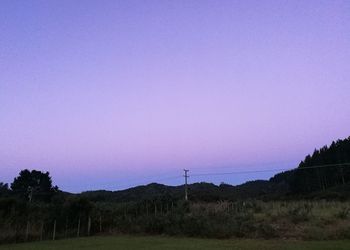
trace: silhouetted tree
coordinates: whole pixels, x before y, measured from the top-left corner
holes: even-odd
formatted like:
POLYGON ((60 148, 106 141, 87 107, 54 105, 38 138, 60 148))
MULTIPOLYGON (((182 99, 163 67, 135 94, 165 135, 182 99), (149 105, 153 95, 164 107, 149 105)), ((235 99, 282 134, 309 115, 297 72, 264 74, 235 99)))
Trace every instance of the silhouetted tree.
POLYGON ((319 149, 320 150, 315 149, 312 155, 307 155, 303 161, 299 165, 297 169, 291 172, 293 176, 291 179, 289 176, 289 182, 292 192, 297 193, 305 193, 319 191, 323 191, 333 186, 345 184, 350 181, 350 137, 343 140, 333 141, 329 147, 325 146, 319 149))
POLYGON ((34 170, 30 171, 26 169, 20 172, 18 177, 16 177, 11 185, 11 189, 15 194, 24 198, 28 199, 28 201, 50 201, 53 195, 58 191, 58 187, 52 185, 52 180, 48 172, 44 173, 40 171, 34 170))
POLYGON ((9 190, 8 185, 9 184, 0 182, 0 197, 7 196, 9 194, 9 190))

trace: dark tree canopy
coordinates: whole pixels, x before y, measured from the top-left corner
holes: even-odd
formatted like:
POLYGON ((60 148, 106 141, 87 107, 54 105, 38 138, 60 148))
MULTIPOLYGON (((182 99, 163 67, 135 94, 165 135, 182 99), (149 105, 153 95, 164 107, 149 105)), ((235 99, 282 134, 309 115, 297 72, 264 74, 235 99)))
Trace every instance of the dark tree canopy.
POLYGON ((5 196, 9 194, 9 190, 8 185, 9 184, 0 182, 0 197, 5 196))
POLYGON ((270 180, 276 183, 283 182, 289 185, 292 193, 297 194, 309 193, 328 190, 326 189, 340 185, 344 185, 350 182, 350 137, 342 140, 333 141, 330 146, 325 146, 319 149, 314 150, 313 154, 306 156, 296 169, 277 174, 270 180))
POLYGON ((30 201, 49 201, 51 198, 58 190, 57 186, 54 187, 52 184, 52 180, 50 176, 49 172, 44 173, 40 171, 34 170, 30 171, 26 169, 20 172, 18 177, 16 177, 11 185, 11 188, 14 193, 18 195, 28 199, 30 201))
POLYGON ((333 141, 329 147, 325 146, 318 150, 315 149, 312 155, 308 155, 299 165, 298 171, 295 172, 295 177, 292 183, 293 191, 302 193, 309 192, 326 190, 330 187, 347 183, 350 179, 350 168, 349 164, 350 160, 350 137, 343 140, 333 141), (318 166, 320 167, 313 168, 313 167, 318 166))

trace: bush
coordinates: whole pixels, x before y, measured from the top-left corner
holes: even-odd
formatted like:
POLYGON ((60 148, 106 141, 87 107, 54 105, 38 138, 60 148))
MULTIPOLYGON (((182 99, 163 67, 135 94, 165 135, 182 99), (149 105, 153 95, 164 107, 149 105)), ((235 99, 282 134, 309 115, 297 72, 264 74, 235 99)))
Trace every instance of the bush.
POLYGON ((344 207, 340 209, 341 210, 337 212, 335 216, 337 217, 335 218, 342 219, 346 219, 348 216, 350 212, 350 208, 348 207, 344 207))
POLYGON ((269 223, 264 222, 259 225, 258 230, 259 236, 264 237, 262 238, 268 239, 275 238, 279 236, 278 230, 274 227, 273 226, 273 225, 269 223))
POLYGON ((298 205, 295 207, 290 208, 288 211, 288 215, 293 223, 297 224, 298 223, 308 221, 311 211, 311 206, 307 204, 302 204, 304 205, 298 205))

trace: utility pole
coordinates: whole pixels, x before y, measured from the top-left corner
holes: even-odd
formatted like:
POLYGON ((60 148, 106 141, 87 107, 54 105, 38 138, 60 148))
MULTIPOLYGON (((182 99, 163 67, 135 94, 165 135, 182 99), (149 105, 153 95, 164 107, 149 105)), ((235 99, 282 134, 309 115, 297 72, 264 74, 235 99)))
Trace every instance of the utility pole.
POLYGON ((185 184, 185 198, 186 202, 188 199, 188 190, 187 183, 188 185, 187 178, 189 177, 188 174, 189 170, 184 169, 185 184))

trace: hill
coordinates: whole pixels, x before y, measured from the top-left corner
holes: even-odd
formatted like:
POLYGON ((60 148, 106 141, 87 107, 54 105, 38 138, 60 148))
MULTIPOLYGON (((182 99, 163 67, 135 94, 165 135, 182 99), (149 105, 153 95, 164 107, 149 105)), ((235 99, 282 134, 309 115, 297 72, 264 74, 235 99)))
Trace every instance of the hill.
MULTIPOLYGON (((336 198, 345 199, 348 195, 349 191, 350 169, 350 137, 343 140, 333 141, 329 147, 325 146, 318 150, 314 150, 313 154, 306 156, 296 169, 277 174, 268 180, 260 180, 250 181, 240 185, 235 186, 227 184, 215 185, 216 184, 202 182, 189 185, 189 199, 195 201, 202 201, 235 200, 253 198, 257 198, 266 200, 279 199, 322 198, 336 198)), ((106 191, 104 190, 84 192, 80 195, 93 201, 135 202, 142 200, 178 200, 183 199, 184 186, 170 186, 154 183, 147 185, 139 186, 119 191, 106 191)))

